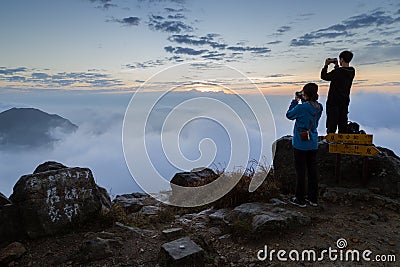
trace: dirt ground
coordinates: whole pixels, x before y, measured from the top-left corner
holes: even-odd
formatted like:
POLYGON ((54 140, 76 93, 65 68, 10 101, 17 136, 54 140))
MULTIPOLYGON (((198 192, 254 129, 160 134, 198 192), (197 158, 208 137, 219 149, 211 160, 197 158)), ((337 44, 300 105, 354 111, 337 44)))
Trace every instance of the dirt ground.
MULTIPOLYGON (((311 225, 288 231, 271 233, 260 233, 256 236, 251 236, 245 232, 238 234, 215 230, 216 226, 208 224, 195 230, 184 222, 182 215, 175 220, 165 222, 161 219, 155 224, 150 221, 139 228, 150 230, 139 234, 124 229, 114 224, 110 225, 95 222, 78 232, 32 241, 22 241, 28 251, 19 259, 11 263, 10 266, 158 266, 161 247, 167 241, 160 231, 172 227, 182 227, 185 232, 184 236, 188 236, 205 250, 205 266, 382 266, 400 266, 400 211, 376 200, 351 199, 341 198, 334 200, 327 198, 321 199, 319 207, 300 208, 288 204, 286 208, 299 211, 312 219, 311 225), (368 255, 371 261, 331 261, 326 253, 323 261, 319 262, 301 261, 293 261, 289 259, 288 254, 291 250, 298 250, 300 254, 304 250, 313 250, 319 252, 330 248, 339 250, 335 255, 340 258, 340 250, 337 246, 337 240, 344 238, 347 245, 344 249, 351 249, 360 251, 360 255, 365 250, 369 250, 373 253, 368 255), (98 260, 87 260, 81 248, 83 243, 96 237, 107 238, 115 241, 106 255, 100 255, 98 260), (272 261, 268 259, 262 261, 257 258, 257 253, 261 250, 267 246, 269 252, 275 250, 272 261), (276 254, 278 250, 285 250, 288 261, 284 262, 277 259, 276 254), (389 260, 390 255, 394 255, 396 262, 379 262, 374 259, 378 255, 389 260)), ((281 196, 282 200, 287 202, 288 196, 281 196)))

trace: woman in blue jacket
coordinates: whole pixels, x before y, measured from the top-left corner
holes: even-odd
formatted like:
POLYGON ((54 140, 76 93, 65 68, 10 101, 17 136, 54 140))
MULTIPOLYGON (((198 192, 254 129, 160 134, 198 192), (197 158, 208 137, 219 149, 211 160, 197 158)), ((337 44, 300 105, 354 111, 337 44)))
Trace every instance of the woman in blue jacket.
POLYGON ((293 99, 287 112, 286 117, 291 120, 295 120, 292 142, 294 153, 294 160, 297 177, 296 192, 295 197, 289 199, 291 203, 301 207, 306 207, 306 203, 307 203, 313 206, 318 206, 318 189, 317 166, 316 158, 318 149, 318 134, 317 129, 319 120, 323 110, 322 106, 318 101, 318 85, 314 83, 308 83, 303 87, 302 94, 302 99, 297 97, 293 99), (306 168, 308 173, 308 197, 305 196, 305 176, 306 168))

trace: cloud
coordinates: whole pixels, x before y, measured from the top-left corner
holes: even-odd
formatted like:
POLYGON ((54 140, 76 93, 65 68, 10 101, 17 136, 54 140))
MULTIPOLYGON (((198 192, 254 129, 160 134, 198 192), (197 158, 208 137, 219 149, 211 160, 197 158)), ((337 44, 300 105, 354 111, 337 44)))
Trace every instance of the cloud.
POLYGON ((271 52, 271 49, 270 49, 266 47, 258 47, 240 46, 228 46, 226 49, 238 52, 250 52, 256 54, 262 54, 271 52))
POLYGON ((121 80, 113 78, 108 74, 96 72, 60 72, 55 74, 43 72, 32 72, 26 68, 22 67, 21 68, 9 69, 5 68, 1 69, 4 73, 0 73, 0 81, 15 82, 23 82, 31 86, 40 88, 45 87, 68 87, 72 86, 77 87, 86 87, 90 88, 93 87, 97 88, 114 87, 125 85, 121 80), (16 73, 22 72, 24 71, 23 75, 9 75, 16 73))
POLYGON ((196 50, 191 48, 183 47, 178 47, 166 46, 168 47, 164 47, 164 49, 165 51, 170 53, 188 55, 193 56, 203 54, 210 51, 204 49, 200 50, 196 50))
POLYGON ((184 19, 186 18, 183 14, 177 13, 179 14, 169 15, 166 17, 169 19, 176 19, 176 20, 180 19, 184 19))
POLYGON ((293 46, 310 46, 315 44, 315 42, 313 41, 323 38, 332 39, 338 37, 349 37, 355 35, 347 31, 343 30, 342 31, 332 30, 328 28, 325 29, 320 30, 310 33, 308 33, 302 36, 298 39, 292 39, 290 45, 293 46))
POLYGON ((132 180, 125 164, 120 140, 122 125, 123 113, 115 114, 107 114, 100 109, 95 111, 86 109, 81 111, 81 116, 85 116, 85 122, 79 125, 80 126, 76 132, 67 136, 61 141, 57 142, 53 147, 30 149, 23 152, 11 151, 1 151, 0 170, 0 175, 3 177, 0 182, 0 186, 3 193, 10 194, 13 186, 19 177, 26 174, 32 173, 36 166, 46 161, 53 160, 60 162, 71 167, 87 167, 91 169, 95 178, 97 184, 104 187, 112 194, 128 193, 141 190, 132 180), (19 162, 17 167, 11 167, 13 162, 19 162), (93 117, 93 119, 86 117, 90 113, 93 117))
POLYGON ((366 45, 368 46, 371 47, 378 47, 385 46, 390 44, 390 42, 386 40, 375 40, 370 43, 366 45))
POLYGON ((213 51, 209 51, 211 52, 206 53, 208 54, 202 55, 202 58, 213 60, 222 60, 224 59, 226 55, 225 53, 221 53, 213 51))
POLYGON ((22 72, 26 72, 28 69, 25 67, 14 68, 0 67, 0 75, 12 75, 16 73, 22 72))
POLYGON ((140 19, 139 17, 135 17, 131 16, 132 17, 128 17, 121 19, 116 19, 114 18, 110 20, 105 21, 108 22, 116 22, 121 24, 125 26, 135 26, 139 25, 140 21, 140 19))
POLYGON ((152 3, 157 2, 161 3, 162 2, 168 2, 180 4, 185 4, 186 0, 138 0, 141 2, 150 2, 152 3))
MULTIPOLYGON (((10 82, 24 82, 26 81, 26 77, 22 76, 15 75, 13 76, 7 77, 6 80, 8 80, 10 82)), ((0 79, 1 81, 1 77, 0 79)))
POLYGON ((390 15, 383 11, 376 11, 370 14, 364 14, 353 16, 349 18, 344 20, 340 23, 305 34, 297 38, 292 39, 290 45, 293 46, 311 46, 315 44, 315 41, 322 39, 333 39, 339 37, 343 38, 348 37, 354 36, 356 34, 351 30, 355 30, 373 27, 377 27, 377 31, 383 31, 382 26, 386 26, 391 25, 400 21, 398 16, 397 18, 390 15))
POLYGON ((357 60, 357 65, 365 65, 385 63, 391 62, 398 63, 400 59, 400 44, 388 45, 379 45, 379 43, 372 43, 373 45, 367 46, 356 54, 357 60))
POLYGON ((275 34, 276 35, 282 35, 286 32, 290 31, 292 28, 293 27, 287 26, 280 26, 282 27, 278 28, 275 34))
POLYGON ((220 36, 217 34, 211 33, 204 36, 197 36, 185 34, 176 34, 169 37, 168 38, 169 41, 181 44, 193 45, 197 46, 206 45, 210 46, 215 49, 225 49, 227 45, 221 42, 216 41, 215 38, 220 36))
MULTIPOLYGON (((126 167, 121 144, 122 120, 131 94, 106 95, 102 94, 67 92, 56 91, 52 92, 44 91, 40 93, 33 91, 28 94, 16 93, 7 100, 2 93, 1 107, 7 108, 11 99, 17 99, 22 103, 28 103, 35 107, 39 105, 43 111, 59 114, 80 126, 76 132, 57 144, 52 148, 41 150, 25 151, 21 153, 0 151, 0 187, 3 193, 7 195, 11 194, 12 187, 21 175, 32 173, 36 166, 45 161, 52 160, 58 161, 68 166, 89 167, 93 172, 97 183, 103 186, 113 194, 130 193, 141 189, 134 183, 126 167)), ((400 117, 391 115, 397 114, 400 103, 400 97, 395 94, 373 93, 359 93, 352 94, 349 119, 359 122, 361 127, 374 135, 374 144, 378 146, 385 146, 400 154, 398 143, 400 137, 400 117)), ((170 93, 158 102, 149 118, 149 123, 153 131, 147 135, 148 140, 148 155, 155 161, 157 170, 170 179, 176 171, 162 155, 164 153, 160 144, 159 130, 168 114, 183 101, 197 97, 209 97, 220 100, 232 107, 236 111, 246 119, 249 114, 236 96, 222 93, 201 93, 195 90, 190 92, 170 93)), ((174 119, 165 133, 168 141, 176 138, 177 133, 181 130, 180 143, 183 154, 190 159, 196 159, 200 156, 199 145, 201 139, 210 138, 215 142, 217 149, 216 163, 224 163, 229 156, 230 149, 226 134, 219 125, 206 120, 195 120, 182 128, 176 124, 174 119)), ((285 119, 285 113, 292 98, 291 94, 282 96, 267 96, 274 116, 277 134, 276 138, 293 133, 293 122, 285 119)), ((208 105, 186 106, 182 114, 177 113, 177 118, 183 115, 192 114, 196 116, 207 110, 212 114, 218 114, 219 109, 211 103, 208 105)), ((252 156, 258 156, 260 144, 257 133, 252 123, 248 122, 249 135, 256 140, 251 149, 252 156)), ((320 121, 318 130, 321 135, 325 134, 324 124, 325 113, 320 121)), ((267 133, 264 140, 267 149, 272 142, 273 134, 267 133)), ((132 148, 143 140, 143 136, 132 138, 132 148)), ((200 151, 206 154, 213 150, 213 146, 202 146, 200 151)), ((148 92, 149 98, 144 97, 141 105, 146 106, 152 98, 148 92)), ((141 115, 141 106, 138 106, 139 113, 133 119, 144 115, 145 111, 141 115)), ((142 162, 137 162, 135 169, 143 166, 142 162)), ((285 77, 283 73, 270 76, 285 77)), ((238 125, 234 123, 231 129, 236 130, 238 125)), ((324 104, 326 100, 322 96, 320 102, 324 104)), ((134 126, 136 121, 131 122, 134 126)))
MULTIPOLYGON (((395 129, 400 130, 400 117, 392 115, 397 114, 397 110, 400 105, 400 98, 398 95, 394 95, 381 93, 359 93, 351 95, 351 100, 349 118, 350 118, 358 122, 363 126, 371 128, 380 128, 395 129), (386 103, 383 105, 378 103, 386 103)), ((400 131, 396 134, 399 138, 400 131)))
POLYGON ((90 0, 90 2, 94 3, 98 3, 101 5, 96 7, 99 7, 97 8, 108 9, 112 7, 117 7, 117 5, 112 3, 112 0, 90 0))
POLYGON ((344 25, 343 26, 349 29, 356 29, 374 26, 378 27, 384 25, 389 25, 395 22, 396 18, 391 17, 393 16, 388 15, 383 11, 376 11, 376 12, 369 14, 363 14, 351 17, 348 19, 344 20, 342 24, 340 26, 344 25))
POLYGON ((142 69, 163 65, 165 64, 165 60, 158 59, 156 60, 150 60, 143 62, 138 62, 131 64, 127 64, 123 66, 130 69, 137 69, 144 68, 142 69))
MULTIPOLYGON (((31 78, 37 80, 46 80, 50 78, 51 76, 45 73, 41 73, 43 72, 39 73, 32 73, 31 78)), ((61 76, 57 75, 56 78, 58 78, 61 76)))
POLYGON ((277 40, 275 41, 271 41, 266 44, 271 45, 282 43, 282 41, 277 40))
POLYGON ((149 15, 149 20, 148 25, 151 29, 164 32, 171 33, 189 32, 193 31, 193 27, 181 21, 177 20, 169 20, 169 19, 159 15, 151 15, 150 17, 149 15))
POLYGON ((173 8, 166 7, 168 8, 164 8, 164 10, 170 13, 173 13, 182 12, 186 10, 182 8, 177 9, 173 8))

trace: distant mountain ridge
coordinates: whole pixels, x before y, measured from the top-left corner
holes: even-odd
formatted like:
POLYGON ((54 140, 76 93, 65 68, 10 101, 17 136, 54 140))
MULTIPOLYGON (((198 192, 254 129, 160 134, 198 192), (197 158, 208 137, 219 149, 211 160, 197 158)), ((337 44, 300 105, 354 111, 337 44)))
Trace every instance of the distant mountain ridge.
POLYGON ((55 114, 49 114, 38 109, 32 108, 12 108, 0 113, 0 148, 29 147, 36 147, 45 146, 61 139, 61 136, 75 132, 78 128, 78 126, 74 124, 67 119, 55 114))

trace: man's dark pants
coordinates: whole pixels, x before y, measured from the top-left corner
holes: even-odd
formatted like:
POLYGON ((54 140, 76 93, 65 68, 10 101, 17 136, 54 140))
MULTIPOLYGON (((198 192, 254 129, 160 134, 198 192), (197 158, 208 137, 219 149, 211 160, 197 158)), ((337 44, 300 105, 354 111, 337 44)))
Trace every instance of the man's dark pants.
POLYGON ((335 133, 338 127, 338 133, 346 133, 347 131, 348 115, 348 107, 347 105, 345 106, 327 106, 326 109, 327 118, 326 123, 327 133, 335 133))

